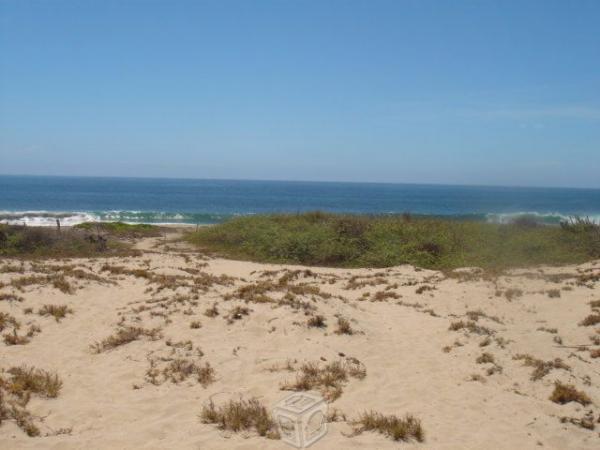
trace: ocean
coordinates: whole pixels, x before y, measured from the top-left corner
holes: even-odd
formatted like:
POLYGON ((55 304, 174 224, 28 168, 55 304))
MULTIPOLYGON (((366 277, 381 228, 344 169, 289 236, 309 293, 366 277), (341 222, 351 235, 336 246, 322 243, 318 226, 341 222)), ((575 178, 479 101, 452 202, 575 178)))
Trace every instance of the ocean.
POLYGON ((572 215, 587 216, 600 223, 600 189, 537 188, 366 183, 226 180, 72 177, 44 176, 0 176, 0 223, 54 226, 58 217, 64 226, 89 221, 122 221, 132 223, 182 224, 212 224, 240 215, 281 212, 292 213, 317 210, 336 212, 371 214, 395 214, 407 212, 417 215, 431 215, 462 219, 484 220, 494 222, 508 222, 516 216, 526 214, 535 215, 540 222, 555 224, 572 215))

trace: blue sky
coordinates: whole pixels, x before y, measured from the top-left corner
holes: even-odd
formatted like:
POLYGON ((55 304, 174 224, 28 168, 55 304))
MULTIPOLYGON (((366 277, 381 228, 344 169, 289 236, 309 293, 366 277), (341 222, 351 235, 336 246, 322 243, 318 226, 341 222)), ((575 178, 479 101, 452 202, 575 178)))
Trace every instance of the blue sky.
POLYGON ((600 187, 600 1, 426 1, 282 1, 233 1, 129 0, 63 1, 0 0, 0 173, 259 179, 327 180, 512 185, 600 187))

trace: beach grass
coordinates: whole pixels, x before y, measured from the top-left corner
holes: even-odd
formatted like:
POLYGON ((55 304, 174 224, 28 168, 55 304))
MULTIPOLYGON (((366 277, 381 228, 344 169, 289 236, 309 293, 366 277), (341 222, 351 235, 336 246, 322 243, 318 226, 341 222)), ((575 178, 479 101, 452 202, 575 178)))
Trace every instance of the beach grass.
POLYGON ((483 222, 450 220, 435 218, 412 217, 408 215, 388 216, 341 215, 319 212, 297 214, 260 215, 239 217, 214 226, 201 228, 187 235, 187 240, 199 248, 225 257, 263 262, 338 267, 387 267, 406 264, 435 269, 450 269, 473 266, 489 269, 499 269, 540 265, 558 265, 582 262, 600 257, 600 226, 584 219, 576 218, 559 226, 544 226, 528 220, 522 220, 509 224, 496 224, 483 222))

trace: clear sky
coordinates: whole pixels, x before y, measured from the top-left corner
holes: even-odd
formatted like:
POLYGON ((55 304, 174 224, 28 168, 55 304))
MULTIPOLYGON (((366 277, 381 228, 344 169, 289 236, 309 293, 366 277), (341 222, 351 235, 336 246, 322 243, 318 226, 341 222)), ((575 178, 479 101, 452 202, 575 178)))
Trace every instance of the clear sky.
POLYGON ((0 0, 0 174, 37 174, 364 181, 600 187, 600 0, 489 1, 317 0, 309 1, 53 0, 0 0))

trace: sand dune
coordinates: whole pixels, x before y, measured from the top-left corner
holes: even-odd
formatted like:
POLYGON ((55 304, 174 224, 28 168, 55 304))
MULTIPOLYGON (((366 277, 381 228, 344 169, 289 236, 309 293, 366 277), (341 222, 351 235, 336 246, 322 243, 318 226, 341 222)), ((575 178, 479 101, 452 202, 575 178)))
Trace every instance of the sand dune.
MULTIPOLYGON (((0 301, 0 311, 14 317, 21 325, 16 333, 30 341, 19 346, 0 342, 1 369, 25 365, 57 373, 63 384, 56 399, 33 394, 26 407, 41 435, 31 438, 10 419, 0 424, 0 448, 211 448, 219 449, 290 448, 283 441, 259 436, 254 432, 232 433, 200 420, 201 408, 212 399, 217 406, 231 399, 257 397, 268 409, 289 393, 281 388, 294 384, 304 362, 316 362, 322 367, 335 361, 364 367, 367 376, 350 376, 332 386, 313 386, 347 419, 329 423, 329 433, 311 448, 429 448, 434 449, 599 448, 600 364, 592 350, 600 348, 600 325, 579 325, 595 311, 590 302, 599 300, 600 264, 522 270, 496 276, 469 269, 445 273, 402 266, 388 269, 356 270, 269 265, 210 258, 158 239, 145 239, 136 244, 145 252, 142 257, 26 262, 0 260, 0 294, 15 294, 0 301), (375 431, 352 435, 352 422, 362 412, 371 410, 401 417, 409 413, 421 420, 425 442, 397 442, 375 431), (592 404, 551 402, 556 381, 573 386, 588 395, 592 404), (44 305, 66 305, 70 310, 63 319, 37 314, 44 305), (128 329, 134 339, 121 345, 106 338, 128 329), (192 364, 188 377, 171 365, 175 359, 192 364), (349 321, 351 334, 337 333, 339 316, 349 321), (308 319, 323 315, 326 327, 308 327, 308 319), (26 337, 32 324, 42 329, 26 337), (209 308, 219 312, 210 318, 209 308)), ((1 334, 13 334, 11 324, 1 334)))

